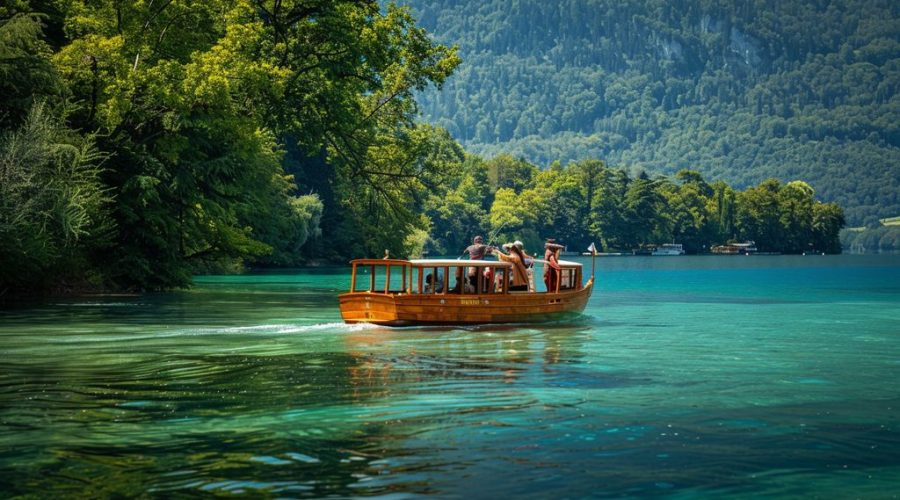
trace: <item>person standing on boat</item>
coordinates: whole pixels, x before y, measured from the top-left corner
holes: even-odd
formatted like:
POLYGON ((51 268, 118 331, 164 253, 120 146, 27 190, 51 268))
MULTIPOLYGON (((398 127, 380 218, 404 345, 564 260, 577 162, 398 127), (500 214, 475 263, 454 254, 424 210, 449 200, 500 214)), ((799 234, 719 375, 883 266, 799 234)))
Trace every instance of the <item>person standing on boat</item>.
POLYGON ((559 255, 564 246, 556 243, 555 238, 547 238, 545 245, 545 253, 544 258, 545 262, 544 271, 544 281, 548 292, 555 292, 559 281, 560 268, 559 263, 559 255))
POLYGON ((473 238, 473 244, 467 247, 465 251, 469 256, 469 260, 483 260, 486 255, 492 253, 492 248, 483 243, 483 236, 478 235, 473 238))
POLYGON ((535 258, 527 253, 524 249, 524 243, 520 240, 516 240, 513 244, 521 254, 523 263, 525 265, 527 272, 528 291, 535 292, 536 290, 534 279, 534 264, 535 258))
POLYGON ((509 291, 524 291, 528 290, 528 278, 527 269, 525 265, 525 257, 521 251, 513 244, 507 243, 502 246, 503 250, 507 250, 508 255, 499 250, 495 250, 497 256, 500 261, 508 262, 512 264, 512 283, 509 287, 509 291))
MULTIPOLYGON (((465 251, 469 256, 469 260, 484 260, 486 255, 492 253, 492 247, 484 244, 482 236, 478 235, 473 238, 473 244, 467 247, 465 251)), ((476 269, 475 267, 470 267, 467 274, 468 280, 473 288, 477 286, 476 269)))
POLYGON ((512 244, 518 251, 522 256, 523 263, 527 269, 528 268, 533 267, 534 261, 534 257, 529 255, 524 249, 524 245, 521 240, 517 240, 512 244))

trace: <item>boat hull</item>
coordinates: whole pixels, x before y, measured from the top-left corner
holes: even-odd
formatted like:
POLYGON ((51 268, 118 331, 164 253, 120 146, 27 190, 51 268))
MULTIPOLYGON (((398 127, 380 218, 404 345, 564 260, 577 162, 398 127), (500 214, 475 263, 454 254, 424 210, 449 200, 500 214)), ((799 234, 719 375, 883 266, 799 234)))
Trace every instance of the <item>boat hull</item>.
POLYGON ((339 296, 342 317, 346 323, 370 323, 391 326, 481 324, 504 323, 522 323, 556 321, 577 316, 583 311, 592 291, 592 285, 590 281, 586 286, 578 290, 548 293, 511 292, 507 294, 458 295, 454 294, 389 294, 365 292, 346 293, 339 296))

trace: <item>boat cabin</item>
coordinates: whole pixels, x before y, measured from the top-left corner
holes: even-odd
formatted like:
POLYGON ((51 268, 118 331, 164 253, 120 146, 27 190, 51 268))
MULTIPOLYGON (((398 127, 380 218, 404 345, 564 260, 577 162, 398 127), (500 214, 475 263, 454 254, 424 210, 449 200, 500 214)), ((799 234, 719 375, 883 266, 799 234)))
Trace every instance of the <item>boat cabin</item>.
MULTIPOLYGON (((512 294, 530 293, 526 290, 516 291, 509 290, 514 265, 506 262, 482 260, 428 259, 411 260, 395 259, 358 259, 352 261, 350 293, 365 292, 379 294, 418 294, 459 295, 512 294)), ((560 261, 560 275, 555 292, 577 290, 582 288, 582 267, 579 263, 560 261)))

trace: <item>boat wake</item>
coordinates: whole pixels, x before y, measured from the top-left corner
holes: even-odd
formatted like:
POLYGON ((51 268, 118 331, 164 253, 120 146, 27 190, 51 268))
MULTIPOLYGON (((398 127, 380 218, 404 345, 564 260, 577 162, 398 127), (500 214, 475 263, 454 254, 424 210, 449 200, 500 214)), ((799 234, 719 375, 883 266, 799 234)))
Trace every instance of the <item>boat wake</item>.
MULTIPOLYGON (((92 349, 99 345, 106 345, 124 342, 135 348, 140 343, 169 342, 176 338, 195 337, 220 337, 230 337, 237 340, 243 338, 247 339, 310 334, 314 336, 321 334, 351 335, 356 332, 384 328, 371 324, 348 325, 341 322, 312 324, 268 324, 248 326, 220 327, 191 327, 187 328, 158 325, 131 332, 95 332, 91 331, 67 332, 63 335, 43 337, 43 343, 61 346, 72 346, 79 348, 92 349)), ((256 343, 250 339, 251 345, 256 343)))
POLYGON ((229 334, 248 334, 271 335, 296 334, 308 333, 325 331, 350 332, 381 328, 377 325, 365 323, 353 324, 346 324, 342 322, 331 322, 306 325, 286 324, 274 324, 234 327, 212 328, 204 328, 192 330, 190 333, 197 335, 212 334, 212 335, 229 334))

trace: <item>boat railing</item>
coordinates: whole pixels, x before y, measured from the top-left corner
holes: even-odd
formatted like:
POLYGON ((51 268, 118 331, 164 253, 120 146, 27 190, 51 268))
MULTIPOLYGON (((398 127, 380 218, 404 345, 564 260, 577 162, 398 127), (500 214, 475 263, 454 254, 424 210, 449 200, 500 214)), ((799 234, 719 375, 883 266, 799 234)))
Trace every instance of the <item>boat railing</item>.
MULTIPOLYGON (((556 282, 555 289, 547 291, 557 292, 583 288, 582 282, 583 278, 581 264, 574 262, 563 260, 558 261, 559 271, 559 278, 556 282)), ((535 259, 535 262, 543 264, 546 270, 549 265, 548 261, 541 259, 535 259)))
POLYGON ((508 286, 504 288, 503 283, 508 283, 512 268, 511 264, 498 261, 444 260, 421 260, 413 261, 397 259, 358 259, 351 262, 352 267, 350 292, 388 294, 482 294, 509 293, 508 286), (453 276, 456 280, 452 287, 448 276, 453 276))

